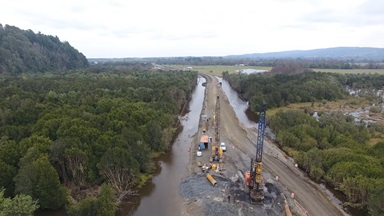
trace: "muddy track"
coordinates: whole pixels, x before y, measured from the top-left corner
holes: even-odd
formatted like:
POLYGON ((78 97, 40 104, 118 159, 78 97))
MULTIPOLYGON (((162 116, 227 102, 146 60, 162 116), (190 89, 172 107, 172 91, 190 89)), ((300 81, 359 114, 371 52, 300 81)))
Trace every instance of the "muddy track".
MULTIPOLYGON (((293 191, 295 194, 295 199, 291 203, 298 202, 306 210, 309 215, 323 216, 325 215, 334 216, 345 215, 346 213, 332 203, 326 194, 319 186, 308 179, 305 174, 296 168, 292 162, 288 160, 284 153, 266 138, 264 146, 263 165, 266 174, 270 176, 279 176, 279 183, 288 197, 293 191)), ((227 146, 228 150, 226 155, 231 158, 226 161, 226 170, 225 174, 228 176, 234 175, 239 170, 245 170, 249 169, 250 158, 255 156, 256 151, 255 142, 257 133, 255 129, 247 128, 239 122, 234 111, 224 93, 221 89, 216 78, 212 76, 201 74, 207 79, 206 96, 204 108, 210 112, 214 110, 217 95, 220 97, 221 135, 221 139, 227 142, 227 146)), ((196 157, 192 156, 190 165, 195 167, 196 157)))

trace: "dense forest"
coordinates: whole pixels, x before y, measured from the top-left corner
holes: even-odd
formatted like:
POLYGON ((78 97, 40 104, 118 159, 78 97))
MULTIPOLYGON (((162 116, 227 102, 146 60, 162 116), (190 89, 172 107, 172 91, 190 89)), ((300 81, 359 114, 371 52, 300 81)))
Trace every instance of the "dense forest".
POLYGON ((177 131, 178 116, 190 97, 196 84, 197 72, 169 71, 154 71, 138 70, 140 64, 131 67, 119 67, 91 68, 79 71, 73 71, 56 74, 23 74, 23 76, 2 76, 0 80, 0 162, 0 208, 15 212, 14 203, 23 198, 25 213, 38 207, 45 209, 56 209, 68 204, 68 214, 73 215, 113 215, 119 200, 133 192, 134 187, 138 186, 148 179, 154 168, 153 157, 167 150, 177 131))
MULTIPOLYGON (((318 118, 313 117, 313 108, 309 107, 304 110, 296 110, 280 111, 269 119, 269 126, 276 135, 276 141, 283 150, 293 157, 300 167, 312 178, 318 181, 322 181, 345 194, 347 200, 346 205, 368 210, 371 215, 383 215, 384 191, 384 126, 378 123, 356 122, 353 116, 338 112, 322 112, 318 114, 318 118)), ((287 106, 289 103, 310 102, 321 104, 345 98, 349 95, 347 88, 368 90, 369 94, 361 94, 373 103, 383 103, 382 99, 374 95, 371 90, 384 88, 384 75, 366 75, 348 74, 316 73, 312 72, 287 74, 230 74, 223 72, 224 78, 228 80, 230 84, 244 99, 249 100, 253 111, 258 112, 262 99, 266 101, 268 108, 287 106)))
POLYGON ((56 37, 39 33, 35 33, 31 30, 22 30, 16 27, 7 25, 4 26, 0 24, 0 73, 17 74, 29 72, 65 71, 69 69, 84 68, 90 66, 85 56, 74 48, 67 42, 61 42, 57 36, 56 37))

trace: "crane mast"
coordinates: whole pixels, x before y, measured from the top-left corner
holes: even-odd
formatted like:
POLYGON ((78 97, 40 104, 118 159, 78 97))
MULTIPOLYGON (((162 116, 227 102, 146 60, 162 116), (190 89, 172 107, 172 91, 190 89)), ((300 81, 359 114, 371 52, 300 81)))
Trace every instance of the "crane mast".
POLYGON ((260 186, 261 186, 262 182, 262 160, 263 148, 265 127, 266 113, 266 105, 264 101, 263 100, 259 115, 258 132, 256 148, 256 156, 255 161, 252 157, 251 160, 251 165, 250 170, 245 173, 246 184, 249 189, 250 198, 256 201, 260 201, 264 199, 264 194, 260 186))
POLYGON ((265 128, 266 110, 266 106, 263 100, 259 115, 258 132, 256 150, 256 157, 254 167, 255 165, 256 183, 256 190, 259 190, 259 186, 261 182, 262 176, 262 158, 263 150, 264 136, 265 128))

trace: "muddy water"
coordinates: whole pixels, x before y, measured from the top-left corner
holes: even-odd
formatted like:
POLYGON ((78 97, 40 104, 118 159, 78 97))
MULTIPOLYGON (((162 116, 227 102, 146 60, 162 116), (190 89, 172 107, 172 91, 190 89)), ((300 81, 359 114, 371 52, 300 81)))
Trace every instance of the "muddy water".
POLYGON ((248 108, 248 103, 242 100, 238 95, 231 87, 227 81, 219 77, 215 77, 220 81, 218 82, 222 82, 222 88, 225 93, 239 120, 247 127, 256 127, 257 125, 256 123, 248 118, 245 112, 248 108))
MULTIPOLYGON (((217 78, 221 83, 222 81, 222 88, 229 101, 235 112, 239 120, 247 127, 256 127, 257 125, 253 117, 251 121, 245 112, 248 110, 248 103, 242 100, 234 90, 230 87, 229 83, 221 78, 217 77, 217 78)), ((346 200, 342 193, 338 191, 336 191, 331 188, 326 187, 322 184, 319 184, 326 192, 334 203, 342 207, 342 203, 347 201, 346 200)), ((349 207, 345 208, 342 208, 351 215, 354 216, 366 215, 366 212, 365 212, 361 210, 349 207)), ((270 129, 268 128, 267 127, 266 132, 270 129)), ((273 135, 271 131, 270 133, 273 135)))
POLYGON ((181 215, 181 199, 179 195, 179 186, 182 179, 188 175, 187 167, 189 162, 189 153, 188 151, 194 135, 198 130, 200 116, 204 99, 204 92, 205 88, 201 85, 206 81, 203 77, 199 77, 197 85, 189 105, 190 112, 181 118, 181 124, 183 125, 183 129, 178 136, 172 147, 171 151, 159 158, 155 177, 139 191, 139 195, 128 201, 133 203, 121 207, 118 216, 136 216, 159 215, 176 216, 181 215))

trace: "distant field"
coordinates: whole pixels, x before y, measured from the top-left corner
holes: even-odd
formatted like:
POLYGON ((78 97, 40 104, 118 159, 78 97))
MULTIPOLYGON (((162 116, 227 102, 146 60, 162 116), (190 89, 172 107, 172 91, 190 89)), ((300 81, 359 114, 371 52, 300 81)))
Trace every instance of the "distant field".
POLYGON ((314 68, 313 71, 320 72, 325 72, 340 73, 345 74, 349 73, 354 74, 376 74, 374 73, 380 74, 384 74, 384 69, 320 69, 314 68))
POLYGON ((236 73, 236 70, 250 69, 267 70, 269 70, 268 71, 272 69, 272 67, 267 67, 247 66, 231 66, 213 65, 205 66, 187 65, 169 65, 172 67, 178 68, 180 69, 190 67, 194 68, 192 70, 207 74, 218 76, 222 76, 222 72, 227 71, 231 74, 232 73, 236 73))
MULTIPOLYGON (((192 67, 194 71, 197 71, 202 73, 209 74, 217 76, 222 76, 222 72, 227 71, 231 74, 232 73, 236 73, 237 70, 247 69, 251 69, 266 70, 268 71, 272 69, 272 67, 252 66, 233 66, 211 65, 207 66, 185 65, 170 65, 170 67, 181 69, 189 67, 192 67)), ((338 73, 345 74, 349 73, 354 74, 375 74, 375 73, 384 75, 384 69, 324 69, 314 68, 313 71, 318 72, 325 72, 338 73)))
MULTIPOLYGON (((236 70, 248 69, 252 69, 265 70, 269 71, 273 68, 272 67, 250 66, 228 66, 215 65, 211 66, 191 66, 193 69, 198 71, 202 73, 210 74, 218 76, 221 76, 223 71, 227 71, 231 74, 236 72, 236 70)), ((335 73, 348 74, 346 73, 355 74, 375 74, 375 73, 384 75, 384 69, 320 69, 316 68, 311 70, 318 72, 328 72, 335 73)), ((178 66, 182 68, 188 66, 178 66)))

